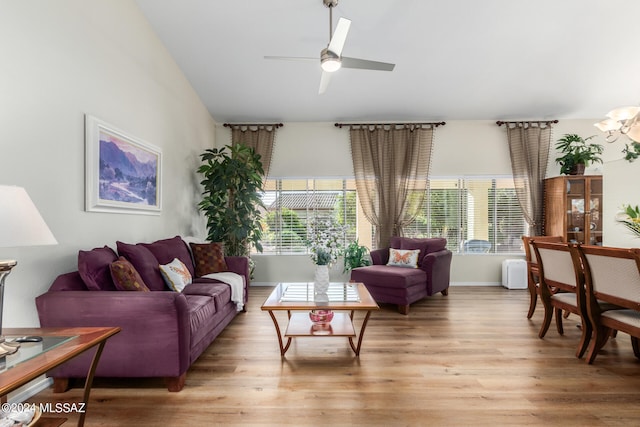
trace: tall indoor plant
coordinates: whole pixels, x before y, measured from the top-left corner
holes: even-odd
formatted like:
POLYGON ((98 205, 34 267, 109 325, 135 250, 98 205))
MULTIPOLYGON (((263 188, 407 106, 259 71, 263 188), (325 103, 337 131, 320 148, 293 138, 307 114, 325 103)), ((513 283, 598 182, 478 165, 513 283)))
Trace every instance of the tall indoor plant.
POLYGON ((207 149, 201 156, 203 163, 196 171, 205 176, 201 182, 203 189, 203 200, 197 205, 207 218, 208 240, 214 242, 223 242, 226 256, 248 256, 252 245, 262 253, 260 214, 259 208, 264 207, 260 196, 262 189, 264 173, 260 157, 253 149, 241 144, 232 144, 219 149, 207 149))
POLYGON ((593 163, 597 162, 602 163, 601 155, 603 151, 603 146, 595 143, 586 143, 596 135, 585 138, 583 138, 576 134, 566 134, 556 142, 555 148, 563 155, 555 159, 556 163, 560 164, 561 168, 560 173, 570 175, 583 174, 586 167, 593 163))

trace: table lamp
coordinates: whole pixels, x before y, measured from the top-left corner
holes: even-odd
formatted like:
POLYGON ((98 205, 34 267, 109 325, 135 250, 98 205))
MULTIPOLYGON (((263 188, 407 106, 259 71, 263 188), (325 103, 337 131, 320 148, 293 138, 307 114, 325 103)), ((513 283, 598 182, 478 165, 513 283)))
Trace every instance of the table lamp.
MULTIPOLYGON (((49 229, 30 198, 24 188, 14 186, 0 185, 0 247, 15 247, 57 244, 57 241, 49 229)), ((0 260, 0 353, 8 354, 17 351, 19 344, 12 342, 6 342, 2 332, 3 303, 4 285, 6 277, 17 264, 17 260, 0 260)))

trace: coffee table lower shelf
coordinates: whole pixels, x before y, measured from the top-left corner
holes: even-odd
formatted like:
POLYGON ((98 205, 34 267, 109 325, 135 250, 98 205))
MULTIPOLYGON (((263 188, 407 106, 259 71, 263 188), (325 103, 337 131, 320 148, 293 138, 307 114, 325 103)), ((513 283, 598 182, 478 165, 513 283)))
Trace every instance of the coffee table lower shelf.
POLYGON ((350 316, 345 313, 334 312, 334 316, 331 322, 323 325, 314 325, 311 321, 308 313, 292 313, 286 330, 284 336, 289 337, 324 336, 355 337, 356 333, 350 316))

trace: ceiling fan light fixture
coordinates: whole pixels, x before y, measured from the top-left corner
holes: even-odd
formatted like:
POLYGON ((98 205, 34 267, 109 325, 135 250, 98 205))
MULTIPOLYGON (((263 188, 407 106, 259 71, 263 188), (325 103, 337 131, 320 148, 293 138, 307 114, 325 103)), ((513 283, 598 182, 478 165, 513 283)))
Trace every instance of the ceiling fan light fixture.
POLYGON ((342 65, 341 61, 339 56, 325 48, 321 52, 321 66, 324 71, 329 72, 334 72, 340 69, 342 65))

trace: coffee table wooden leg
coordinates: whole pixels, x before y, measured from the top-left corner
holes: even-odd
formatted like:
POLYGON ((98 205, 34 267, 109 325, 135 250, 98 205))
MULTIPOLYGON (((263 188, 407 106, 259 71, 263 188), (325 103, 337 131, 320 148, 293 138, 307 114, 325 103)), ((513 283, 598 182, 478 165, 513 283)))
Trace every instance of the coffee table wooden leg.
MULTIPOLYGON (((283 341, 282 336, 279 325, 275 316, 273 313, 273 311, 269 310, 269 313, 271 317, 275 327, 278 340, 281 354, 281 356, 284 356, 289 347, 291 343, 292 338, 288 336, 287 342, 285 346, 283 346, 283 341)), ((290 317, 290 313, 288 313, 289 318, 290 317)))
MULTIPOLYGON (((360 357, 359 356, 360 351, 363 337, 371 312, 369 309, 366 314, 359 334, 358 339, 357 347, 355 346, 354 345, 353 338, 349 336, 349 341, 350 345, 356 356, 360 357)), ((351 315, 353 321, 353 311, 351 315)))
POLYGON ((84 409, 80 414, 78 425, 80 427, 84 426, 84 423, 87 410, 92 383, 98 363, 106 341, 101 341, 98 345, 86 378, 83 397, 84 409))

